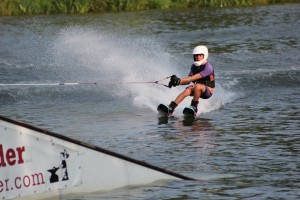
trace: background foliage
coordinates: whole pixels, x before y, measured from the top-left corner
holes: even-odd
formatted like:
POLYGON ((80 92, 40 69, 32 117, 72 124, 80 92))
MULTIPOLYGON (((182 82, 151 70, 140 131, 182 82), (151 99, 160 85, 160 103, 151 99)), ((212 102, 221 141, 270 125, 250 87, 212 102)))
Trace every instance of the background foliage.
POLYGON ((25 15, 48 14, 57 14, 61 13, 65 14, 74 13, 101 12, 133 11, 153 9, 183 8, 196 7, 219 7, 240 6, 263 5, 271 4, 276 3, 299 2, 300 0, 0 0, 0 15, 4 16, 15 15, 25 15))

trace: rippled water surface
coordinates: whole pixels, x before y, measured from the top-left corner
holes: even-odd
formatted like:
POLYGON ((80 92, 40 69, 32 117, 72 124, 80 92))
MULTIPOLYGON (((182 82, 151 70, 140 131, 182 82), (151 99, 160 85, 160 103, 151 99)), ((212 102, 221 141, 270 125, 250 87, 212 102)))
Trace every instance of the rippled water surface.
POLYGON ((277 199, 300 199, 300 176, 299 159, 300 145, 300 79, 300 38, 300 3, 273 6, 242 8, 168 10, 127 13, 17 17, 0 17, 0 83, 48 83, 71 82, 100 82, 96 85, 58 86, 0 86, 0 114, 16 119, 141 160, 163 168, 202 180, 198 182, 184 181, 160 182, 145 186, 124 188, 109 192, 69 195, 62 199, 277 199), (170 89, 156 84, 115 84, 121 82, 139 82, 160 80, 173 74, 184 77, 188 74, 192 60, 191 51, 198 44, 206 44, 210 51, 209 60, 215 68, 217 85, 214 95, 210 100, 200 100, 199 113, 195 121, 185 120, 182 115, 182 109, 190 103, 190 98, 183 102, 169 120, 158 119, 156 108, 159 103, 169 103, 183 90, 185 85, 170 89))

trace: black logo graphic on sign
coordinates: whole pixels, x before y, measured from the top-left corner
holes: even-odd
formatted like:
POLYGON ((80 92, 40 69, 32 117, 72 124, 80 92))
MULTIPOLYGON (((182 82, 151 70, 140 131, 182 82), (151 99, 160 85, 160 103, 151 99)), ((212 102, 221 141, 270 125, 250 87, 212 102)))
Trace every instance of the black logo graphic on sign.
POLYGON ((69 155, 65 149, 64 148, 64 152, 61 152, 60 155, 61 161, 62 161, 60 165, 57 167, 54 166, 52 169, 46 170, 51 173, 50 179, 50 183, 54 183, 59 181, 59 177, 56 173, 60 168, 62 173, 62 179, 60 180, 64 181, 69 180, 67 168, 67 164, 66 159, 68 159, 69 155))
POLYGON ((53 167, 52 169, 46 170, 51 173, 50 179, 50 183, 54 183, 59 181, 59 178, 57 174, 56 175, 56 171, 60 168, 53 167))

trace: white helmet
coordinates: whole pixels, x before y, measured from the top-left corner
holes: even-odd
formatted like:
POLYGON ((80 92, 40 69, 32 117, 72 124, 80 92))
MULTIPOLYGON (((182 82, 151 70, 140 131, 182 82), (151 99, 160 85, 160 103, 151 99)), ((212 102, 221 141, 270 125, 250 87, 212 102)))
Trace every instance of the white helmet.
POLYGON ((196 61, 194 56, 194 64, 195 66, 199 66, 207 61, 208 55, 208 48, 205 46, 199 45, 201 46, 196 46, 193 51, 193 56, 195 55, 202 54, 204 55, 204 59, 200 61, 196 61))

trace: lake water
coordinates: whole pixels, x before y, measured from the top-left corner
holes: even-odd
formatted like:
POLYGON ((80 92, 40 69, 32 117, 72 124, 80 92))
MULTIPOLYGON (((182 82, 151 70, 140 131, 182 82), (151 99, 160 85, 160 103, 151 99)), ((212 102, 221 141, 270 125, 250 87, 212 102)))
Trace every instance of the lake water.
POLYGON ((126 155, 175 172, 199 179, 199 182, 187 181, 174 181, 88 194, 79 194, 62 197, 62 199, 225 199, 300 199, 300 60, 300 3, 259 7, 207 9, 161 10, 125 13, 15 17, 0 17, 0 83, 10 84, 76 82, 99 82, 95 85, 57 86, 0 86, 0 114, 6 116, 126 155), (183 120, 182 109, 190 104, 190 98, 186 99, 176 110, 173 117, 167 120, 160 120, 157 115, 156 108, 159 103, 169 104, 186 86, 180 86, 170 89, 157 84, 117 84, 127 82, 143 82, 160 80, 173 74, 182 77, 187 76, 192 60, 192 49, 201 43, 208 46, 210 54, 208 59, 215 69, 217 85, 213 97, 207 100, 200 100, 198 116, 195 121, 183 120))

